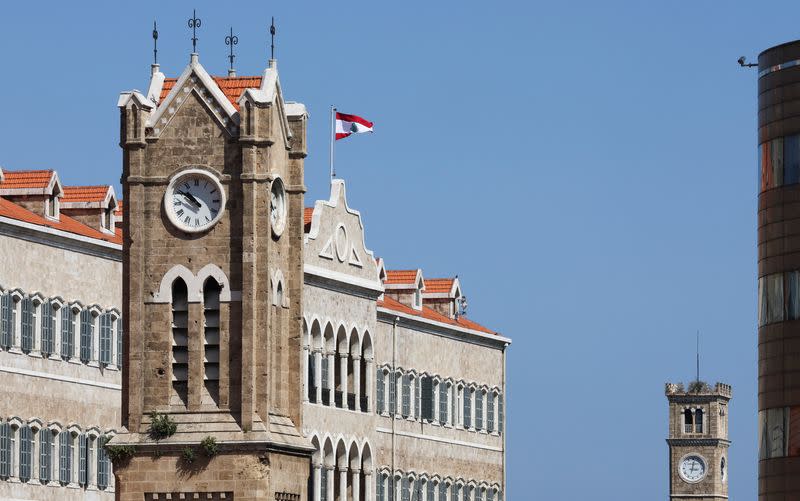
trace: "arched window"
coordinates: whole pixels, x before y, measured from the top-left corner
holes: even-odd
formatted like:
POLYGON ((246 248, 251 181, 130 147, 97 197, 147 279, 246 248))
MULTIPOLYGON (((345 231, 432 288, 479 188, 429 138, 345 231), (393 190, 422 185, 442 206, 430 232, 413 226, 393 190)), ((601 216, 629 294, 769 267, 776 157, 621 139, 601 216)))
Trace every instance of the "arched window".
POLYGON ((449 393, 448 388, 449 384, 444 382, 439 382, 439 407, 438 411, 439 415, 439 422, 443 425, 448 424, 448 395, 449 393))
POLYGON ((220 346, 220 298, 221 286, 212 278, 208 278, 204 285, 204 368, 205 387, 215 404, 219 405, 219 376, 220 346))
POLYGON ((384 372, 383 368, 378 367, 376 375, 376 400, 377 404, 376 411, 379 414, 385 412, 385 393, 384 372))
POLYGON ((79 444, 79 470, 78 483, 84 488, 88 486, 88 481, 90 477, 90 464, 89 460, 90 450, 90 444, 89 435, 83 433, 78 436, 79 444))
POLYGON ((490 434, 495 431, 495 415, 494 417, 495 409, 495 396, 494 392, 489 392, 487 396, 487 430, 490 434))
POLYGON ((11 476, 13 469, 13 460, 14 440, 13 431, 10 424, 6 422, 1 424, 0 425, 0 478, 5 479, 9 478, 11 476))
POLYGON ((693 418, 692 413, 690 409, 685 409, 684 413, 684 433, 692 433, 694 428, 693 425, 693 418))
POLYGON ((409 375, 403 373, 401 381, 402 404, 401 413, 402 417, 406 418, 410 416, 410 389, 411 385, 409 375))
POLYGON ((19 477, 22 482, 26 482, 30 480, 32 476, 32 451, 33 447, 32 438, 32 430, 27 424, 19 429, 19 477))
POLYGON ((0 348, 7 350, 11 347, 14 335, 14 316, 15 312, 14 301, 10 293, 6 293, 0 296, 0 348))
POLYGON ((397 412, 397 373, 392 370, 389 374, 389 379, 388 383, 389 387, 389 396, 388 400, 389 406, 389 415, 394 416, 397 412))
POLYGON ((463 421, 465 430, 472 427, 472 421, 471 417, 472 409, 472 397, 474 393, 474 390, 465 388, 463 393, 464 395, 463 399, 464 407, 464 416, 463 421))
POLYGON ((723 457, 722 456, 720 463, 720 471, 721 481, 724 482, 727 480, 726 461, 727 460, 723 457))
POLYGON ((34 347, 35 314, 35 306, 32 298, 27 297, 22 300, 21 309, 21 348, 24 353, 28 353, 32 351, 34 347))
POLYGON ((52 480, 52 458, 53 434, 50 429, 44 428, 39 431, 39 480, 43 485, 52 480))
POLYGON ((41 315, 42 320, 41 325, 41 353, 45 358, 53 354, 55 349, 54 344, 54 310, 50 301, 46 301, 41 306, 41 315))
POLYGON ((703 431, 703 410, 698 408, 695 412, 695 432, 698 433, 702 433, 703 431))
POLYGON ((486 394, 483 390, 474 392, 475 398, 475 428, 479 431, 483 429, 484 425, 483 413, 484 407, 484 398, 486 394))
POLYGON ((418 402, 419 403, 421 419, 426 420, 430 422, 434 420, 434 411, 433 406, 434 402, 433 379, 429 376, 422 376, 420 378, 418 402))
POLYGON ((61 355, 64 360, 68 360, 73 356, 74 350, 74 315, 71 307, 64 305, 61 309, 61 355))
POLYGON ((188 294, 187 285, 181 278, 177 278, 172 284, 172 380, 173 388, 181 404, 185 406, 188 401, 188 294))
POLYGON ((112 326, 113 322, 111 314, 107 312, 100 315, 100 363, 105 366, 112 363, 112 326))
POLYGON ((89 309, 83 309, 80 313, 80 360, 84 363, 88 363, 92 357, 92 344, 94 329, 94 325, 92 313, 89 309))

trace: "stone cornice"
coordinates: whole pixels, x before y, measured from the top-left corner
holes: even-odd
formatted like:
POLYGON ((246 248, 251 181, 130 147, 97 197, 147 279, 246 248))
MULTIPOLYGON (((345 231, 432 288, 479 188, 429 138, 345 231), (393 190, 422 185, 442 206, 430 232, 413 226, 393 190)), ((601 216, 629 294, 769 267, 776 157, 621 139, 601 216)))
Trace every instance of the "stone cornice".
POLYGON ((665 440, 671 446, 723 446, 727 447, 731 444, 730 440, 719 438, 669 438, 665 440))

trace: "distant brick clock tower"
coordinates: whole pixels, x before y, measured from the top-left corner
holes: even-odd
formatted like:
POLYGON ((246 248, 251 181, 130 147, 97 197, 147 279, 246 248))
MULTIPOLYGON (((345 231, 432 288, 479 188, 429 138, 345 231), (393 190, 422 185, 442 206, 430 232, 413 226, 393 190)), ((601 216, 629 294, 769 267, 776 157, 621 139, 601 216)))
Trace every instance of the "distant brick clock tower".
POLYGON ((728 436, 728 408, 731 397, 731 386, 718 382, 713 389, 703 382, 692 382, 686 390, 682 384, 666 383, 666 393, 669 404, 669 436, 667 440, 669 447, 670 501, 706 501, 728 499, 728 450, 730 443, 728 436))
POLYGON ((300 347, 301 331, 304 169, 307 115, 303 104, 284 102, 275 60, 257 77, 210 77, 195 55, 178 79, 166 79, 155 64, 147 96, 133 90, 120 96, 124 207, 124 262, 123 303, 126 339, 122 402, 123 430, 111 443, 116 449, 117 501, 139 501, 155 499, 306 500, 311 446, 302 436, 300 347), (173 435, 168 428, 171 420, 176 426, 173 435))

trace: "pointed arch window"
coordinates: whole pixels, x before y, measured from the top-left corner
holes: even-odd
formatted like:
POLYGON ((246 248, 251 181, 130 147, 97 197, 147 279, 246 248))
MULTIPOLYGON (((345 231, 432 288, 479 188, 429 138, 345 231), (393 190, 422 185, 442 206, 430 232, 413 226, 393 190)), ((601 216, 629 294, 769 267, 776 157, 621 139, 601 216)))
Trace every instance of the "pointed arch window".
POLYGON ((181 278, 177 278, 172 284, 172 382, 174 391, 182 405, 186 405, 188 400, 188 294, 187 285, 181 278))
POLYGON ((221 285, 215 280, 209 277, 204 285, 204 380, 206 389, 215 404, 219 405, 220 343, 220 301, 221 285))
POLYGON ((691 409, 685 409, 683 413, 684 419, 684 433, 692 433, 694 429, 694 425, 692 413, 691 409))

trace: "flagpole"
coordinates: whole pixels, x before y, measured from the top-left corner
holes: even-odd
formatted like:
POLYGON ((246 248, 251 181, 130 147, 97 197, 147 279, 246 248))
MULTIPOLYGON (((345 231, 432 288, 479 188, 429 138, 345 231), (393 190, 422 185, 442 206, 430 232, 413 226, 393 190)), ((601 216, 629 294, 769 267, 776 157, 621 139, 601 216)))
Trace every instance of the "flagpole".
POLYGON ((331 128, 330 145, 330 172, 331 182, 335 178, 334 155, 335 133, 335 115, 336 109, 334 105, 331 105, 331 120, 330 124, 331 128))

